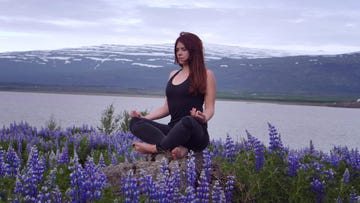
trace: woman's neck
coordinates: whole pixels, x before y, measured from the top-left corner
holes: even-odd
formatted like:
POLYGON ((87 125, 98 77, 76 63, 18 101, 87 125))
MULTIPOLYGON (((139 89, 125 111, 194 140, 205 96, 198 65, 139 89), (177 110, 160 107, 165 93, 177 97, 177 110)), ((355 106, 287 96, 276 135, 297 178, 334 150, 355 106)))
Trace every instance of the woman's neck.
POLYGON ((182 67, 182 71, 188 73, 190 73, 190 70, 189 65, 183 65, 182 67))

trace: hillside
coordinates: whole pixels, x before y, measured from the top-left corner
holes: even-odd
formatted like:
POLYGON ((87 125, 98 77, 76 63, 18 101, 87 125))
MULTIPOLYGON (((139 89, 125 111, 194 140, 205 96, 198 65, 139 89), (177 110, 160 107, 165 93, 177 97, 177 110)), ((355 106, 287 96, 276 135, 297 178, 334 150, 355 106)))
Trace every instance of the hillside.
MULTIPOLYGON (((33 51, 0 53, 0 90, 64 91, 69 92, 114 93, 139 94, 147 94, 162 95, 170 71, 179 68, 174 64, 173 47, 169 44, 162 45, 127 46, 119 45, 105 45, 72 49, 66 49, 47 51, 33 51)), ((333 55, 304 55, 300 53, 292 53, 274 50, 247 49, 233 46, 209 45, 206 51, 206 61, 208 68, 212 69, 216 75, 219 97, 228 98, 284 100, 329 101, 354 100, 360 97, 360 53, 353 53, 333 55)))

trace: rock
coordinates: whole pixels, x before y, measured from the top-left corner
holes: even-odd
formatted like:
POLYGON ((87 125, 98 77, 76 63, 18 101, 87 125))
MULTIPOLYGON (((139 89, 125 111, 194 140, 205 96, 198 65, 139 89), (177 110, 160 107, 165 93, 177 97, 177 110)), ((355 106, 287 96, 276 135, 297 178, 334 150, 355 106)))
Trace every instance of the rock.
MULTIPOLYGON (((139 178, 141 174, 141 171, 152 176, 155 181, 160 172, 163 161, 167 161, 169 166, 170 170, 177 166, 181 172, 181 185, 186 185, 186 176, 187 162, 187 158, 177 160, 173 160, 170 154, 157 154, 155 155, 145 155, 142 159, 138 160, 133 163, 120 163, 116 165, 112 165, 107 167, 103 169, 104 172, 108 178, 109 183, 113 189, 116 194, 119 194, 121 189, 121 179, 122 175, 127 175, 131 170, 135 176, 135 177, 139 178)), ((199 152, 194 154, 197 174, 199 175, 202 169, 203 159, 203 152, 199 152)), ((221 176, 218 168, 213 163, 212 170, 212 176, 217 175, 221 176)))

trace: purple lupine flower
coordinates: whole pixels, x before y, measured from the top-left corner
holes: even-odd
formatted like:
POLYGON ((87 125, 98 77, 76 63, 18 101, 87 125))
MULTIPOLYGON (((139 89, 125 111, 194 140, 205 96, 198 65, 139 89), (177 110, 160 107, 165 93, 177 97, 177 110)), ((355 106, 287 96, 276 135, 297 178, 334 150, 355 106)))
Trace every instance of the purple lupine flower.
POLYGON ((59 149, 60 147, 60 140, 63 135, 63 131, 57 131, 57 132, 53 139, 55 147, 55 149, 59 149))
POLYGON ((7 176, 11 176, 14 177, 19 173, 21 165, 21 162, 18 156, 14 150, 10 145, 9 147, 6 156, 5 163, 6 161, 6 167, 5 172, 7 176))
POLYGON ((268 122, 268 127, 270 140, 270 144, 269 148, 270 152, 278 150, 281 152, 284 148, 282 143, 280 134, 278 134, 277 130, 274 126, 269 123, 268 122))
POLYGON ((360 195, 359 197, 356 193, 351 193, 350 196, 350 203, 359 203, 360 199, 360 195))
POLYGON ((265 159, 265 154, 264 156, 265 149, 264 147, 258 139, 255 143, 254 147, 255 155, 255 170, 258 171, 262 169, 264 165, 265 159))
POLYGON ((101 153, 99 158, 98 167, 101 168, 105 168, 106 166, 105 160, 103 154, 101 153))
POLYGON ((119 162, 117 158, 117 155, 114 153, 112 153, 111 156, 111 165, 117 165, 119 162))
POLYGON ((348 184, 350 181, 350 173, 348 169, 349 168, 346 168, 343 175, 342 182, 346 184, 348 184))
POLYGON ((77 154, 75 150, 74 152, 74 156, 72 160, 71 159, 69 168, 71 172, 69 177, 70 179, 70 187, 66 192, 67 194, 70 198, 72 202, 85 202, 86 200, 86 196, 83 190, 83 185, 85 181, 84 169, 83 168, 79 162, 79 159, 77 154))
POLYGON ((228 179, 225 184, 225 196, 226 202, 233 202, 233 197, 234 185, 235 177, 233 176, 227 176, 227 180, 228 179))
POLYGON ((165 157, 163 157, 162 162, 163 166, 161 167, 163 171, 158 174, 157 178, 156 187, 158 188, 157 190, 157 194, 158 202, 171 202, 171 193, 173 192, 172 189, 172 185, 169 184, 169 177, 170 175, 169 170, 167 165, 167 161, 165 157))
POLYGON ((62 194, 59 188, 56 184, 56 168, 52 170, 51 170, 49 175, 47 176, 47 180, 45 181, 43 186, 42 186, 38 195, 37 196, 37 202, 62 202, 62 194))
POLYGON ((5 159, 5 152, 0 145, 0 177, 4 177, 5 175, 5 170, 6 166, 5 159))
POLYGON ((46 162, 44 158, 39 156, 39 154, 38 150, 36 146, 32 146, 28 161, 26 167, 28 168, 32 168, 33 175, 32 173, 33 182, 34 184, 38 184, 42 182, 44 177, 44 173, 46 170, 46 162))
POLYGON ((334 179, 334 173, 330 167, 330 169, 326 169, 325 165, 322 163, 317 161, 313 161, 312 166, 316 171, 319 174, 325 175, 323 176, 327 178, 325 179, 334 179))
POLYGON ((246 151, 250 151, 254 149, 255 142, 258 140, 253 136, 246 130, 247 138, 247 142, 245 144, 245 149, 246 151))
POLYGON ((102 133, 92 132, 88 132, 85 134, 88 140, 89 146, 91 146, 91 148, 95 148, 105 146, 106 144, 106 139, 104 139, 110 135, 105 134, 104 136, 102 133))
POLYGON ((100 171, 98 167, 95 164, 92 157, 89 156, 85 164, 84 174, 84 178, 85 180, 83 184, 83 189, 86 196, 86 199, 90 201, 94 201, 96 199, 101 199, 102 195, 101 192, 107 185, 107 179, 104 173, 100 171))
POLYGON ((117 144, 116 143, 117 142, 113 142, 114 144, 112 144, 112 139, 111 141, 110 137, 108 141, 107 151, 108 159, 111 160, 112 160, 113 149, 116 148, 113 146, 117 144))
POLYGON ((171 172, 169 180, 169 185, 171 185, 173 191, 172 192, 172 201, 175 202, 182 202, 181 191, 181 173, 178 162, 176 160, 175 164, 173 164, 171 168, 171 172))
POLYGON ((124 198, 125 198, 124 202, 127 203, 139 202, 140 198, 140 194, 139 189, 137 184, 137 180, 133 173, 134 172, 130 170, 126 176, 125 174, 122 178, 122 186, 123 186, 122 190, 124 194, 124 198))
POLYGON ((224 192, 218 180, 215 180, 212 190, 212 202, 223 203, 225 202, 225 197, 224 192))
POLYGON ((191 151, 189 152, 189 156, 187 160, 186 177, 187 175, 187 186, 192 186, 190 187, 195 188, 196 178, 196 169, 194 153, 195 152, 191 151))
POLYGON ((228 134, 226 138, 225 149, 225 156, 228 162, 230 162, 230 163, 235 161, 235 146, 234 142, 230 136, 228 134))
POLYGON ((150 198, 150 194, 151 188, 155 187, 155 185, 152 179, 151 175, 146 174, 145 171, 141 170, 140 172, 139 185, 139 189, 141 193, 149 198, 150 198))
POLYGON ((59 150, 56 151, 56 154, 55 152, 51 150, 51 151, 48 157, 48 162, 49 168, 55 168, 58 166, 56 165, 58 157, 57 154, 59 154, 59 150))
POLYGON ((14 194, 16 199, 21 198, 21 197, 24 192, 24 187, 23 187, 24 185, 22 183, 22 179, 21 181, 22 178, 20 174, 16 176, 15 186, 14 190, 14 194))
POLYGON ((32 182, 34 182, 31 176, 32 172, 32 169, 28 169, 28 174, 21 175, 23 176, 21 177, 22 181, 23 193, 22 195, 25 201, 27 200, 36 201, 37 193, 38 195, 38 190, 37 185, 32 182))
POLYGON ((329 179, 333 180, 334 178, 334 174, 333 169, 330 168, 330 169, 324 171, 323 174, 325 174, 326 178, 329 179))
POLYGON ((345 157, 347 156, 345 155, 349 153, 349 149, 345 146, 333 146, 333 149, 331 151, 332 154, 336 154, 343 159, 347 159, 345 157))
POLYGON ((193 186, 190 185, 186 188, 185 193, 184 203, 196 203, 198 202, 196 198, 196 195, 195 190, 193 186))
POLYGON ((315 191, 316 198, 316 202, 323 202, 325 197, 325 188, 326 182, 324 180, 322 181, 321 182, 319 178, 313 178, 313 180, 311 182, 311 189, 314 193, 315 191))
POLYGON ((350 164, 355 170, 360 171, 360 157, 359 150, 357 149, 352 149, 350 153, 350 164))
POLYGON ((223 145, 222 140, 220 139, 216 139, 218 140, 211 140, 210 145, 210 147, 211 145, 213 149, 212 151, 214 155, 215 156, 220 155, 222 151, 221 149, 223 145))
POLYGON ((289 165, 288 168, 288 174, 293 177, 297 176, 297 171, 300 166, 300 161, 298 160, 300 160, 299 156, 295 153, 294 152, 290 152, 288 156, 288 161, 289 165))
POLYGON ((307 171, 311 168, 311 164, 307 163, 300 163, 300 169, 305 170, 303 171, 307 171))
POLYGON ((62 151, 57 164, 60 165, 68 165, 70 161, 70 158, 68 152, 68 144, 67 141, 65 145, 62 149, 62 151))
POLYGON ((338 154, 333 152, 332 150, 330 153, 330 155, 327 160, 327 162, 329 162, 331 166, 337 168, 339 165, 340 160, 341 160, 339 155, 338 154))
POLYGON ((18 140, 17 145, 18 145, 17 148, 18 149, 17 152, 17 156, 20 158, 22 154, 22 140, 18 140))
POLYGON ((28 160, 25 167, 24 168, 18 176, 16 184, 14 191, 14 194, 19 198, 24 200, 25 201, 35 201, 37 200, 37 196, 39 192, 39 187, 43 180, 45 169, 46 171, 46 164, 45 160, 41 157, 39 157, 38 151, 36 146, 32 146, 31 149, 28 160))
POLYGON ((165 174, 167 172, 169 173, 170 168, 169 167, 167 158, 163 157, 161 160, 160 171, 161 174, 165 174))
POLYGON ((351 162, 351 154, 350 150, 346 147, 335 147, 337 148, 333 147, 335 148, 332 150, 333 153, 338 155, 340 160, 344 160, 346 163, 346 164, 351 166, 352 165, 351 162))
POLYGON ((345 160, 348 165, 351 165, 351 152, 347 147, 343 147, 339 149, 338 152, 342 158, 342 160, 345 160))
POLYGON ((246 148, 251 150, 252 149, 254 150, 255 156, 255 171, 258 171, 262 169, 264 165, 265 159, 265 148, 259 140, 251 135, 248 131, 246 131, 248 139, 248 143, 246 148))
POLYGON ((212 162, 212 157, 213 157, 211 152, 207 147, 204 151, 203 149, 203 169, 205 173, 206 180, 209 182, 211 178, 212 162))
POLYGON ((127 160, 132 161, 137 157, 132 157, 139 154, 135 153, 129 153, 129 149, 131 149, 132 142, 136 140, 135 136, 130 133, 127 133, 119 132, 115 134, 114 134, 112 138, 113 140, 114 138, 113 143, 117 143, 115 146, 115 152, 116 150, 119 156, 120 156, 124 155, 127 160))
POLYGON ((235 153, 238 153, 242 151, 242 150, 246 150, 246 143, 242 142, 238 143, 240 142, 236 142, 235 145, 235 153))
POLYGON ((315 154, 315 148, 312 140, 310 140, 309 149, 309 154, 315 154))
POLYGON ((148 198, 149 196, 149 200, 151 200, 155 202, 159 200, 160 198, 160 194, 159 196, 158 190, 160 190, 160 189, 157 183, 156 183, 152 180, 151 176, 147 176, 149 188, 149 193, 148 198))
POLYGON ((315 162, 315 159, 312 163, 314 168, 315 169, 317 173, 322 173, 324 167, 322 163, 320 163, 316 160, 315 162))
POLYGON ((200 176, 199 184, 197 188, 197 193, 196 191, 197 199, 200 202, 202 202, 206 203, 210 202, 210 184, 204 170, 202 170, 200 176))

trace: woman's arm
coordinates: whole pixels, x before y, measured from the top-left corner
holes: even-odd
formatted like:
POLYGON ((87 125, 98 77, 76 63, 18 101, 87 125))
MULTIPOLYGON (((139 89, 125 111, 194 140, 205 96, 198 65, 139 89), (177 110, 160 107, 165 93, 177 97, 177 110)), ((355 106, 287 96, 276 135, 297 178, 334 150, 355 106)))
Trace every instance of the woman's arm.
POLYGON ((210 120, 213 116, 215 111, 215 107, 216 89, 216 82, 215 77, 212 71, 211 70, 207 70, 207 85, 205 97, 205 108, 204 113, 206 118, 206 122, 210 120))
POLYGON ((130 116, 132 117, 145 118, 150 120, 154 120, 159 119, 165 117, 169 115, 168 104, 167 105, 167 100, 166 98, 164 105, 160 107, 155 110, 144 116, 137 112, 138 111, 133 110, 131 111, 130 116))
POLYGON ((164 105, 163 105, 155 110, 144 116, 137 112, 138 111, 133 110, 130 112, 130 116, 133 118, 134 117, 140 118, 144 118, 152 120, 154 120, 158 119, 163 118, 169 115, 169 109, 166 98, 165 101, 164 105))
POLYGON ((148 119, 153 120, 160 119, 165 117, 169 115, 169 111, 168 106, 167 99, 165 99, 164 105, 151 112, 151 113, 145 116, 142 117, 148 119))

